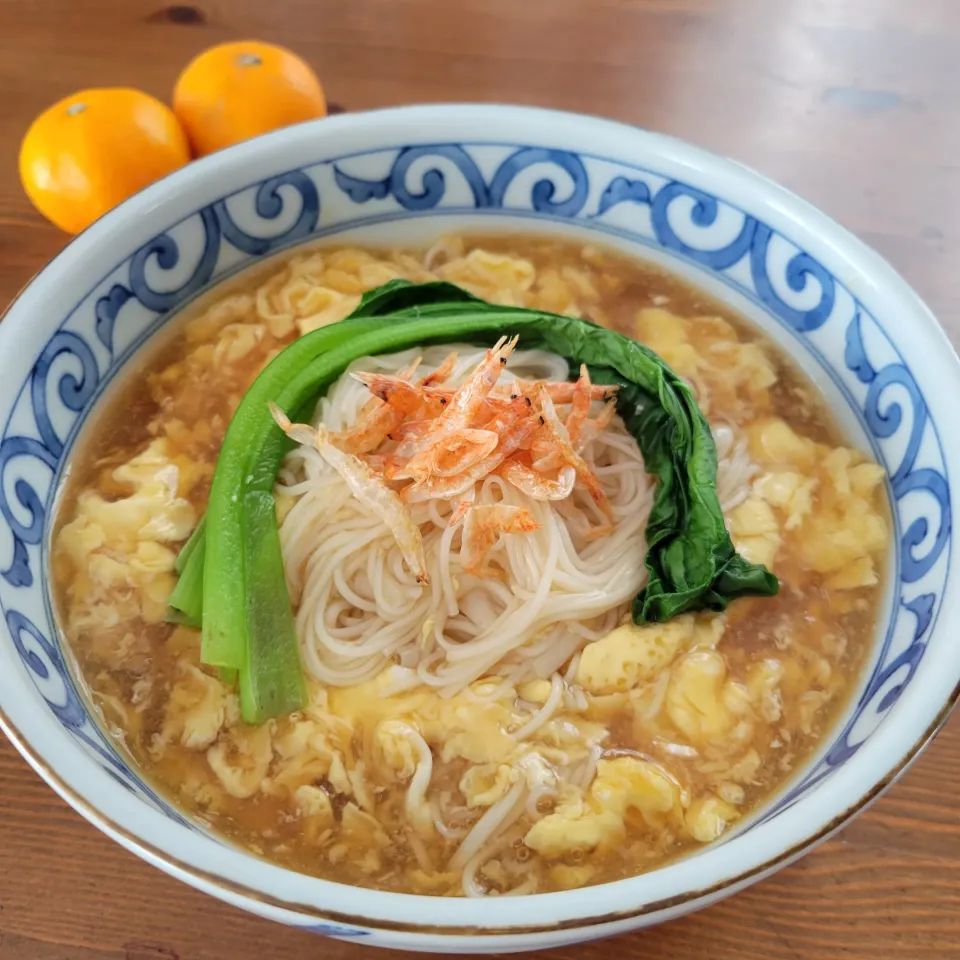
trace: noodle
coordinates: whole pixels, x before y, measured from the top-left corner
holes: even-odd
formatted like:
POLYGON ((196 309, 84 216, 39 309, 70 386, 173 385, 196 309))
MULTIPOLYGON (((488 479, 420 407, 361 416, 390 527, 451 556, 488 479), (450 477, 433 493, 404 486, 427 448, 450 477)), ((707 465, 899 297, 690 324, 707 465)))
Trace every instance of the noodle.
POLYGON ((481 848, 509 826, 519 817, 524 808, 524 795, 528 786, 523 779, 513 785, 508 793, 488 809, 472 828, 448 862, 448 870, 462 870, 470 859, 481 850, 481 848))
POLYGON ((564 681, 559 673, 554 673, 551 682, 551 688, 549 696, 543 705, 530 719, 523 727, 512 734, 518 740, 522 740, 536 731, 550 719, 560 705, 564 691, 564 681))
MULTIPOLYGON (((295 500, 280 529, 290 591, 298 603, 297 624, 305 664, 319 682, 344 687, 374 678, 391 659, 416 670, 421 682, 449 698, 486 674, 495 673, 511 684, 556 673, 589 641, 604 636, 619 620, 646 579, 644 530, 652 501, 652 485, 635 442, 616 417, 586 447, 612 506, 613 524, 609 535, 592 540, 588 533, 604 519, 592 499, 579 489, 563 501, 537 501, 494 474, 477 485, 476 505, 504 504, 529 511, 539 528, 522 536, 504 536, 488 556, 502 571, 502 578, 481 577, 464 570, 462 521, 450 526, 450 510, 432 500, 407 507, 422 536, 430 585, 415 583, 386 524, 352 497, 345 483, 314 450, 300 445, 286 460, 280 492, 295 500)), ((360 360, 338 381, 318 406, 317 418, 330 432, 350 429, 369 399, 369 391, 348 373, 356 369, 396 375, 419 359, 414 351, 360 360)), ((566 361, 542 351, 517 351, 502 380, 566 379, 566 361)), ((728 498, 741 497, 750 469, 742 444, 720 466, 720 485, 728 498)), ((460 347, 450 382, 457 386, 486 354, 478 348, 460 347)), ((424 349, 420 373, 436 370, 450 353, 450 346, 424 349)), ((564 694, 561 682, 540 719, 532 718, 523 737, 547 720, 564 694)))

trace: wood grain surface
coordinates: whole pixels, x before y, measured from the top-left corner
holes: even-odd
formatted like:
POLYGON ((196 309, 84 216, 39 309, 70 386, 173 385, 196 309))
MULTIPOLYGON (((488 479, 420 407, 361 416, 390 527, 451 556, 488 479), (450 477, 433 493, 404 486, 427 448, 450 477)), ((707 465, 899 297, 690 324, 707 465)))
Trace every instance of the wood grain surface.
MULTIPOLYGON (((10 299, 67 239, 32 210, 20 188, 15 165, 19 141, 32 117, 51 102, 83 86, 137 86, 168 100, 177 71, 200 49, 224 39, 258 38, 288 44, 316 65, 331 100, 352 110, 422 101, 514 101, 596 113, 667 132, 736 159, 793 188, 872 244, 895 265, 928 301, 956 342, 960 335, 960 0, 205 0, 166 6, 159 0, 0 0, 0 306, 10 299)), ((954 720, 889 794, 836 838, 791 868, 720 905, 651 931, 538 956, 590 960, 613 956, 649 960, 922 960, 960 957, 960 720, 954 720)), ((0 960, 185 960, 195 958, 361 960, 372 949, 327 941, 246 915, 168 878, 107 840, 58 799, 0 736, 0 960)))

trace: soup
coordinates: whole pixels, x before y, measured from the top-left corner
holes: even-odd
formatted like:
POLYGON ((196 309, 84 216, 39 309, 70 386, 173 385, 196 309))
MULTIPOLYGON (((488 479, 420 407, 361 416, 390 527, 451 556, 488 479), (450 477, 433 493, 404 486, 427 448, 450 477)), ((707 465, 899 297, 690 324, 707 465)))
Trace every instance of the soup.
POLYGON ((73 465, 53 542, 52 569, 62 627, 104 723, 166 794, 205 824, 259 855, 306 874, 390 891, 477 896, 565 890, 632 876, 717 839, 785 783, 830 730, 857 681, 873 637, 889 536, 882 468, 842 441, 814 389, 762 336, 695 289, 655 269, 605 250, 542 238, 447 238, 424 252, 325 247, 298 251, 218 288, 187 311, 169 337, 107 403, 73 465), (366 292, 397 278, 458 287, 386 287, 360 313, 387 301, 402 345, 334 366, 386 327, 350 318, 366 292), (314 330, 356 331, 294 367, 295 350, 320 341, 314 330), (489 303, 584 318, 595 326, 487 307, 489 303), (449 318, 488 337, 434 334, 449 318))

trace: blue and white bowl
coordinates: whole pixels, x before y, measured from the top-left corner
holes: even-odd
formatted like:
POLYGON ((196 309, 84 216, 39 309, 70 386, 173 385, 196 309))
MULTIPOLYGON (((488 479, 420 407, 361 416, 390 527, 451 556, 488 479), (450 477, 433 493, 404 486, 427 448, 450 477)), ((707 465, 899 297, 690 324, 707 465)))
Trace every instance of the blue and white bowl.
POLYGON ((960 572, 950 562, 958 541, 951 520, 957 499, 949 478, 960 476, 960 435, 949 431, 960 405, 960 371, 952 348, 924 304, 885 262, 824 215, 747 169, 671 139, 606 121, 568 114, 501 106, 427 106, 337 117, 276 132, 191 164, 129 200, 78 237, 20 294, 0 330, 0 726, 39 773, 78 811, 121 844, 176 877, 239 907, 287 924, 370 944, 454 953, 534 949, 608 936, 672 918, 723 898, 794 860, 862 810, 899 776, 942 724, 959 693, 960 647, 949 624, 957 622, 960 572), (382 243, 425 241, 442 233, 478 228, 590 238, 662 264, 723 299, 755 321, 815 379, 850 437, 885 465, 895 530, 884 609, 869 668, 834 736, 789 786, 723 842, 650 874, 584 890, 488 901, 435 899, 367 890, 305 877, 264 862, 194 824, 148 785, 102 731, 56 635, 46 565, 55 493, 79 430, 110 383, 178 308, 222 277, 287 247, 321 237, 382 243))

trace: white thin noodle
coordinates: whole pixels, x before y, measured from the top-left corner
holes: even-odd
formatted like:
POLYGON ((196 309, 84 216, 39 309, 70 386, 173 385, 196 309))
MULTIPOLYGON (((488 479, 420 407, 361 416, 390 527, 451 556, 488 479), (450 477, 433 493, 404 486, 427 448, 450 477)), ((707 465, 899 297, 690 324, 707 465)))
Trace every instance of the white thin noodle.
POLYGON ((564 681, 559 673, 555 673, 551 680, 551 691, 546 701, 531 717, 522 727, 513 733, 515 739, 522 740, 531 735, 547 723, 560 706, 564 693, 564 681))
MULTIPOLYGON (((459 559, 462 523, 450 528, 451 502, 412 504, 409 511, 422 532, 430 584, 417 584, 386 525, 351 496, 344 481, 312 449, 297 447, 285 460, 278 489, 296 499, 279 530, 288 581, 297 612, 297 628, 305 665, 320 682, 343 687, 372 679, 391 661, 416 671, 423 683, 450 697, 483 675, 499 675, 508 684, 552 676, 589 642, 603 636, 619 623, 646 578, 644 533, 654 490, 637 446, 617 417, 583 451, 596 468, 613 508, 613 528, 609 535, 589 540, 587 533, 604 521, 592 500, 579 488, 565 501, 537 501, 497 477, 488 477, 477 487, 477 504, 505 503, 527 508, 540 524, 536 532, 503 536, 488 556, 504 573, 503 580, 466 574, 459 559)), ((371 396, 363 385, 345 373, 318 406, 316 418, 333 431, 350 428, 371 396)), ((745 446, 718 428, 721 452, 719 488, 725 508, 743 499, 748 489, 751 467, 745 446)), ((503 378, 566 380, 567 361, 542 351, 517 351, 503 378)), ((485 355, 478 347, 453 345, 423 349, 418 376, 437 368, 453 349, 460 353, 450 384, 460 384, 485 355)), ((411 365, 421 350, 359 360, 350 369, 394 373, 411 365)))

